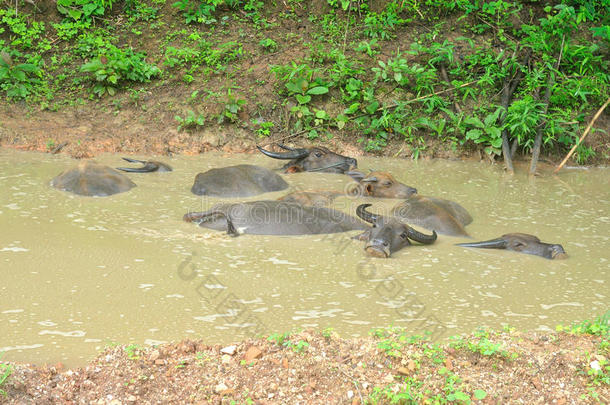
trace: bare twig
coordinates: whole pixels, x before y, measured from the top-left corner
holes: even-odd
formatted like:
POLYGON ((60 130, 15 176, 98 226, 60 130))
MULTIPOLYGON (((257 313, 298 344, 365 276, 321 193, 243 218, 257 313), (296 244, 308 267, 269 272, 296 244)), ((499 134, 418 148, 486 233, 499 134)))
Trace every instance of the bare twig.
POLYGON ((360 403, 364 404, 364 401, 361 393, 359 388, 359 384, 357 380, 349 375, 339 368, 339 371, 344 375, 353 383, 356 388, 357 391, 360 398, 360 403))
POLYGON ((588 125, 583 134, 579 139, 577 143, 573 146, 567 155, 563 160, 553 172, 555 174, 561 169, 574 152, 576 149, 588 134, 596 120, 597 120, 606 107, 610 104, 610 98, 609 98, 596 113, 588 125))
MULTIPOLYGON (((442 79, 449 84, 451 84, 451 82, 448 76, 448 75, 445 64, 441 62, 440 67, 440 74, 442 79)), ((451 95, 450 93, 449 98, 453 104, 456 113, 461 114, 462 110, 459 105, 455 98, 452 94, 451 95)))

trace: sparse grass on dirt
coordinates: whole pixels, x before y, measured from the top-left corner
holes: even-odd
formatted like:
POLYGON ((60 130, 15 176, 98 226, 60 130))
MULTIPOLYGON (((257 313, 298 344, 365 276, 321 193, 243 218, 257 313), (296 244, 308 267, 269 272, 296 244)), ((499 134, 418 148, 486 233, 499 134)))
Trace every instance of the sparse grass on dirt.
POLYGON ((402 328, 375 329, 369 338, 342 339, 329 328, 320 333, 309 330, 292 333, 274 333, 265 338, 251 339, 225 346, 210 346, 200 341, 186 341, 146 348, 129 345, 108 348, 84 368, 64 370, 60 364, 40 367, 15 363, 13 372, 4 386, 8 396, 0 399, 9 403, 51 403, 66 402, 103 404, 136 403, 318 404, 337 403, 466 404, 470 403, 503 404, 519 403, 544 404, 608 403, 610 399, 609 326, 607 317, 550 333, 518 332, 508 326, 501 332, 483 331, 453 339, 451 343, 432 343, 424 336, 409 336, 402 328))

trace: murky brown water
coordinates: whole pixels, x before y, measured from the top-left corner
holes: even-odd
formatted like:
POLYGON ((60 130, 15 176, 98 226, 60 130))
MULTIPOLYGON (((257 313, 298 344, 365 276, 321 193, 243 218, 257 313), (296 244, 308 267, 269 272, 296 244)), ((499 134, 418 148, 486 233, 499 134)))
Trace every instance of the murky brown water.
MULTIPOLYGON (((500 167, 483 163, 438 161, 424 162, 368 158, 358 159, 361 169, 389 170, 401 181, 418 188, 421 194, 456 200, 470 211, 475 221, 466 228, 476 241, 516 231, 535 234, 545 241, 563 244, 571 258, 559 262, 505 251, 466 249, 452 245, 466 239, 440 236, 434 245, 412 247, 394 254, 391 259, 370 259, 365 256, 362 243, 348 238, 359 232, 321 236, 283 237, 245 235, 235 238, 181 221, 186 211, 206 209, 219 199, 194 197, 189 191, 196 173, 210 168, 246 162, 276 169, 281 163, 261 156, 208 154, 164 160, 172 165, 175 172, 129 176, 139 185, 129 192, 105 198, 86 198, 49 188, 50 179, 76 162, 66 157, 0 150, 0 349, 4 360, 82 364, 106 345, 114 342, 147 344, 191 337, 213 342, 230 342, 261 332, 284 332, 298 327, 333 328, 344 336, 366 335, 372 327, 393 325, 409 327, 414 334, 431 329, 437 338, 470 331, 480 326, 499 328, 507 323, 520 329, 552 330, 558 324, 595 317, 609 310, 610 259, 610 169, 566 170, 529 181, 522 170, 514 177, 505 176, 500 167)), ((347 176, 309 173, 284 176, 294 189, 343 189, 350 181, 347 176)), ((353 213, 356 205, 366 200, 340 197, 334 207, 353 213)), ((373 212, 391 208, 397 200, 371 200, 373 212)), ((119 156, 106 155, 96 160, 112 166, 123 165, 119 156)), ((280 192, 257 197, 273 199, 286 193, 280 192)))

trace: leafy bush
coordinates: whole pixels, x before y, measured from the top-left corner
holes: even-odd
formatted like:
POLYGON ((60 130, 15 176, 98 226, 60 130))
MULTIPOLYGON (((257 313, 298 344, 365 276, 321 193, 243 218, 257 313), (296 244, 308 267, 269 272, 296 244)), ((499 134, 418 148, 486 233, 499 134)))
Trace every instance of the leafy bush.
POLYGON ((0 53, 0 88, 6 93, 7 97, 12 98, 22 99, 27 97, 34 92, 34 87, 39 84, 42 73, 40 69, 37 65, 30 63, 14 63, 10 54, 3 50, 0 53))
POLYGON ((57 10, 61 13, 74 20, 90 20, 96 17, 102 17, 105 13, 106 9, 111 9, 114 0, 57 0, 57 10))
POLYGON ((152 78, 157 76, 162 72, 156 66, 145 62, 143 53, 134 53, 132 49, 125 50, 113 47, 108 52, 81 66, 81 71, 95 74, 93 75, 96 82, 93 91, 100 97, 106 93, 114 95, 118 86, 121 81, 147 82, 152 78))

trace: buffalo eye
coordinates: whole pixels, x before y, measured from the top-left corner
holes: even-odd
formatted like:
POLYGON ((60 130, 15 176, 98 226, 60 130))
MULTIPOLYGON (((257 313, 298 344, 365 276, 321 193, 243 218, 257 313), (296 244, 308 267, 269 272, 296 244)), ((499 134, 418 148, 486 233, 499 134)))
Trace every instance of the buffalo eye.
POLYGON ((319 157, 318 158, 322 156, 322 153, 318 151, 317 151, 314 153, 315 157, 319 157))
POLYGON ((392 182, 390 181, 386 181, 382 184, 385 186, 389 186, 388 187, 392 185, 392 182))

